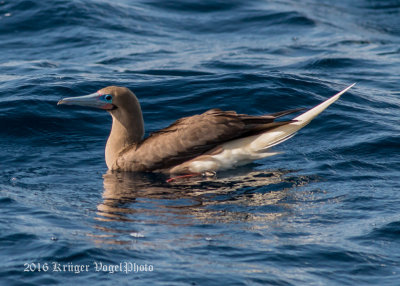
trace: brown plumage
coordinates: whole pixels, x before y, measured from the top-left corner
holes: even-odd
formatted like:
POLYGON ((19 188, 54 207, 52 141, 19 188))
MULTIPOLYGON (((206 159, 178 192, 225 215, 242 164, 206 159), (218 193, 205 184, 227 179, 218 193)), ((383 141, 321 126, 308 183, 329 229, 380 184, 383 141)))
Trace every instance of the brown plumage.
POLYGON ((218 147, 222 144, 228 141, 258 134, 289 123, 293 120, 276 122, 274 120, 279 117, 300 111, 301 109, 295 109, 262 116, 251 116, 243 114, 238 114, 233 111, 223 111, 219 109, 212 109, 204 113, 179 119, 168 127, 154 133, 138 143, 128 146, 121 151, 114 169, 134 171, 143 171, 166 170, 202 155, 218 152, 218 147))
POLYGON ((291 137, 297 131, 308 124, 315 117, 355 84, 353 84, 321 104, 289 121, 275 121, 277 118, 297 112, 303 109, 295 109, 259 116, 253 116, 237 113, 233 111, 223 111, 219 109, 212 109, 202 114, 179 119, 169 126, 143 139, 144 133, 144 126, 141 108, 136 96, 127 88, 112 86, 104 88, 95 93, 90 95, 60 100, 58 104, 66 104, 90 106, 106 110, 111 114, 113 121, 111 131, 106 145, 105 156, 107 167, 112 170, 150 172, 151 171, 160 171, 170 173, 198 173, 230 168, 234 166, 243 164, 275 154, 268 151, 270 147, 280 143, 291 137))

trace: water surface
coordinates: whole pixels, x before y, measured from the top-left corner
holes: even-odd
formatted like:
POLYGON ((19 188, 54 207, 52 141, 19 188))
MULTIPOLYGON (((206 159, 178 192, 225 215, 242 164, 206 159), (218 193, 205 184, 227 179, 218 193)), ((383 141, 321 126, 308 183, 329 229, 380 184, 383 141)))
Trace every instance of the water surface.
POLYGON ((398 285, 400 267, 399 164, 400 1, 322 1, 149 1, 67 0, 48 1, 0 1, 0 208, 1 282, 5 285, 116 285, 398 285), (56 107, 58 99, 91 93, 107 85, 127 86, 136 93, 142 105, 147 134, 164 127, 181 117, 203 112, 212 107, 256 115, 299 107, 311 107, 354 82, 356 86, 293 138, 274 148, 283 153, 231 171, 220 173, 213 179, 185 180, 167 184, 164 176, 151 174, 108 173, 104 161, 104 148, 111 122, 108 113, 77 107, 56 107), (127 262, 152 266, 152 271, 108 273, 94 270, 94 262, 109 266, 127 262), (52 262, 62 265, 90 265, 89 271, 53 271, 52 262), (25 264, 49 263, 48 271, 25 272, 25 264))

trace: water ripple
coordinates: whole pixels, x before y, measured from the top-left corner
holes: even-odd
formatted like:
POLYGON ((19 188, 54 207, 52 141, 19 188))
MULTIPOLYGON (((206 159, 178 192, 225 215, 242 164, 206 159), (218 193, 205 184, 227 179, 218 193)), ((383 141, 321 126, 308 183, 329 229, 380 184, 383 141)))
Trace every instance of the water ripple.
POLYGON ((8 285, 126 284, 128 280, 139 285, 222 285, 270 284, 275 285, 398 285, 399 275, 399 147, 399 1, 302 1, 158 1, 58 0, 54 1, 0 0, 0 171, 1 240, 3 266, 0 272, 1 281, 8 285), (167 184, 165 175, 108 173, 104 161, 104 148, 112 120, 106 112, 75 107, 56 107, 60 98, 89 94, 109 85, 127 86, 135 92, 142 105, 147 135, 183 117, 218 108, 257 115, 293 108, 314 106, 353 82, 358 84, 294 137, 273 149, 280 154, 231 171, 218 173, 216 178, 183 180, 167 184), (124 261, 153 264, 155 271, 119 275, 93 272, 78 273, 23 272, 25 262, 86 264, 95 261, 116 265, 124 261))

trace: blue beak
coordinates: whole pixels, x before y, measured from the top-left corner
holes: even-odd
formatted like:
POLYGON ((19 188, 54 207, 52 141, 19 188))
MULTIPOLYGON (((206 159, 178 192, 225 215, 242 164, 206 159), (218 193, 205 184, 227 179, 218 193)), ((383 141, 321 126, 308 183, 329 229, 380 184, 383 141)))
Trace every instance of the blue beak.
POLYGON ((95 93, 84 96, 74 97, 65 98, 60 100, 57 104, 58 105, 62 104, 71 105, 76 105, 92 107, 108 110, 112 110, 116 107, 109 101, 105 100, 104 95, 101 94, 97 92, 95 93))

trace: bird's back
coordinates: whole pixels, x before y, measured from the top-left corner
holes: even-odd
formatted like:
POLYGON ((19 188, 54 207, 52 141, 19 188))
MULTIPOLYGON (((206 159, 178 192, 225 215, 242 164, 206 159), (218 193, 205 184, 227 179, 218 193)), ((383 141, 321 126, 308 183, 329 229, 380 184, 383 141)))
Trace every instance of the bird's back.
POLYGON ((211 151, 218 152, 218 146, 229 141, 261 133, 266 131, 292 122, 293 121, 273 121, 278 117, 299 111, 301 109, 290 110, 262 116, 251 116, 237 113, 233 111, 223 111, 219 109, 212 109, 202 114, 180 119, 175 122, 168 127, 152 134, 148 137, 138 144, 129 146, 121 151, 116 162, 112 168, 116 170, 131 171, 145 171, 167 170, 201 155, 211 151))

